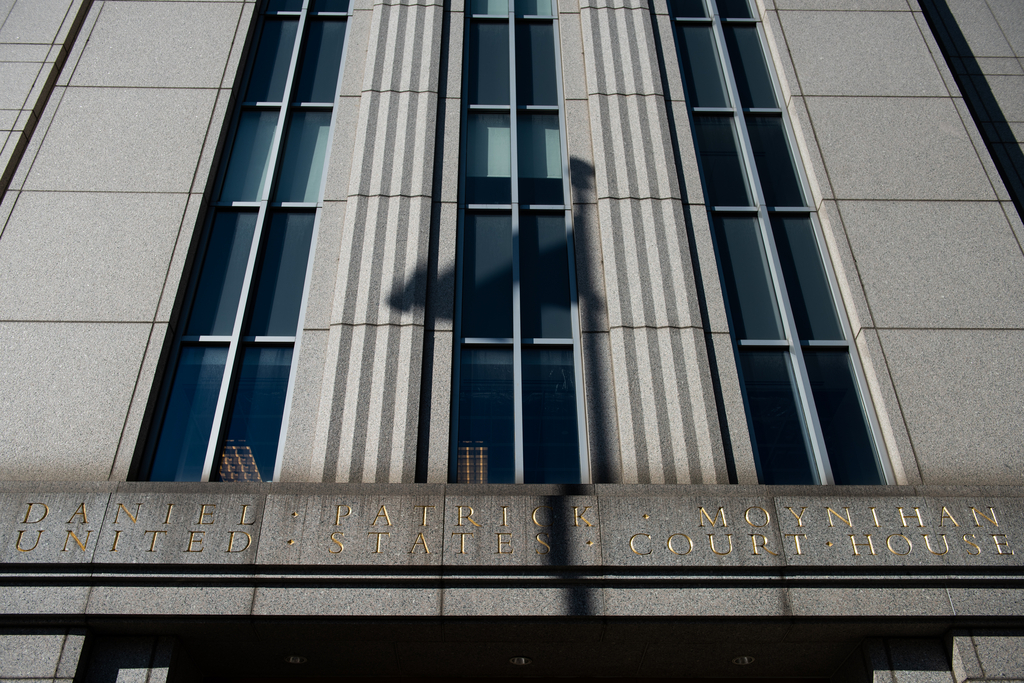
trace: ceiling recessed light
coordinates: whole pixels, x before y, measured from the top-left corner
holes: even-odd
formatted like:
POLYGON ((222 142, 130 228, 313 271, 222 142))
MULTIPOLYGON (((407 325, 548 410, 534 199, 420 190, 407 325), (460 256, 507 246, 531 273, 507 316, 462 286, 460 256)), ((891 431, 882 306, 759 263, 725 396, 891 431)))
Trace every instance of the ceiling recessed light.
POLYGON ((285 661, 292 664, 304 664, 307 660, 305 657, 294 655, 285 658, 285 661))
POLYGON ((530 658, 522 656, 516 656, 509 659, 511 664, 519 666, 523 666, 531 664, 532 660, 530 658))
POLYGON ((753 657, 749 656, 740 656, 731 660, 733 664, 742 666, 751 664, 755 661, 753 657))

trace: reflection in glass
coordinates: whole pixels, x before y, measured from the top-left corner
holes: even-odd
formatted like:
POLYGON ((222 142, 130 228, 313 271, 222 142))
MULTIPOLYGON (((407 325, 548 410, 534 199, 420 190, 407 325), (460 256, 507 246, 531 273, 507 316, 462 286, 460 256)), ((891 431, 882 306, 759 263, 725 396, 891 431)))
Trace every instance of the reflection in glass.
POLYGON ((729 302, 735 337, 739 339, 779 340, 783 338, 783 329, 757 219, 752 217, 738 217, 720 216, 715 218, 715 227, 722 269, 729 302))
POLYGON ((247 333, 256 336, 292 336, 296 334, 315 216, 311 213, 291 214, 279 213, 273 215, 263 253, 255 299, 247 333))
POLYGON ((462 337, 509 338, 513 337, 512 302, 512 224, 510 215, 467 214, 465 221, 463 251, 462 312, 462 337))
POLYGON ((557 105, 557 91, 554 43, 554 30, 551 22, 543 23, 519 23, 516 27, 516 59, 517 105, 557 105))
POLYGON ((469 27, 468 100, 470 104, 508 105, 510 97, 509 84, 509 30, 508 23, 472 22, 469 27))
POLYGON ((348 12, 349 6, 349 0, 315 0, 313 7, 314 11, 319 12, 348 12))
POLYGON ((508 0, 470 0, 470 10, 472 14, 499 15, 507 16, 508 12, 508 0))
POLYGON ((262 198, 266 181, 267 172, 270 162, 270 151, 279 114, 275 111, 244 111, 240 118, 221 195, 222 201, 257 201, 262 198))
POLYGON ((747 0, 717 0, 717 5, 720 16, 724 18, 752 18, 750 12, 747 0))
POLYGON ((521 272, 528 275, 521 279, 521 315, 522 335, 526 338, 571 338, 569 277, 565 219, 563 215, 547 215, 523 214, 520 218, 519 236, 521 272))
POLYGON ((763 484, 815 484, 817 480, 811 458, 811 452, 800 415, 788 351, 741 351, 740 359, 756 453, 760 470, 759 482, 763 484))
POLYGON ((683 18, 689 18, 706 17, 703 0, 669 0, 671 12, 674 17, 683 18))
POLYGON ((878 465, 866 418, 861 405, 854 380, 852 364, 846 351, 813 351, 805 354, 805 362, 835 484, 844 485, 875 485, 884 483, 878 465))
POLYGON ((820 255, 810 219, 805 216, 776 215, 772 218, 771 223, 788 295, 794 315, 799 338, 805 340, 840 340, 844 338, 820 255))
POLYGON ((222 447, 219 477, 220 481, 269 481, 273 479, 293 348, 263 347, 245 347, 231 411, 228 434, 222 447))
POLYGON ((468 118, 467 147, 467 163, 465 193, 466 203, 493 204, 511 204, 511 150, 509 116, 505 114, 471 114, 468 118))
POLYGON ((551 0, 515 0, 515 8, 517 16, 553 16, 552 4, 551 0))
POLYGON ((298 24, 297 20, 267 20, 264 25, 245 100, 251 102, 283 102, 286 82, 298 24))
POLYGON ((217 214, 212 226, 192 309, 186 329, 186 335, 230 335, 233 330, 257 217, 255 213, 222 212, 217 214))
POLYGON ((319 196, 319 192, 329 138, 331 113, 326 111, 305 112, 300 111, 293 113, 289 127, 276 195, 276 201, 293 202, 316 202, 319 196))
POLYGON ((515 483, 514 410, 512 349, 465 348, 461 350, 459 389, 459 413, 457 435, 457 482, 462 483, 515 483))
POLYGON ((520 115, 518 122, 519 202, 524 204, 562 205, 563 199, 561 142, 557 115, 520 115))
POLYGON ((297 100, 301 102, 333 102, 340 73, 340 67, 345 35, 345 21, 313 21, 310 26, 300 73, 297 100))
POLYGON ((525 483, 580 483, 580 463, 576 409, 575 378, 572 349, 525 348, 522 353, 523 397, 523 450, 525 483))
POLYGON ((711 26, 680 24, 679 29, 679 38, 682 42, 681 51, 688 94, 694 107, 730 107, 724 76, 715 45, 711 26))
POLYGON ((215 411, 227 356, 227 347, 198 347, 186 346, 182 348, 149 478, 153 481, 197 481, 201 478, 215 411))
POLYGON ((773 108, 777 105, 770 77, 761 47, 756 28, 752 26, 725 24, 723 28, 733 72, 735 76, 742 108, 773 108))
POLYGON ((770 206, 791 207, 803 206, 804 202, 795 166, 790 154, 782 119, 778 117, 748 116, 746 120, 750 142, 766 204, 770 206))
POLYGON ((703 169, 707 192, 712 206, 751 206, 751 200, 742 163, 740 159, 737 137, 731 117, 717 117, 700 116, 694 118, 696 138, 703 169))

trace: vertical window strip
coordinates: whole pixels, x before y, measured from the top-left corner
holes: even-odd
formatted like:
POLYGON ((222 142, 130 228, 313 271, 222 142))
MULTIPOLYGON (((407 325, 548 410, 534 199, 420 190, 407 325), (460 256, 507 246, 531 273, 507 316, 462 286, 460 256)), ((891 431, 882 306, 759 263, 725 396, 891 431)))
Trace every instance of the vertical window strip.
POLYGON ((322 207, 322 187, 333 126, 333 110, 340 82, 349 0, 268 0, 261 16, 219 173, 194 272, 185 294, 182 317, 140 473, 152 481, 271 481, 279 478, 285 428, 294 381, 316 234, 322 207))
POLYGON ((577 483, 590 481, 583 413, 582 373, 564 111, 562 96, 557 17, 553 3, 545 0, 470 0, 467 8, 458 240, 456 339, 450 481, 468 483, 577 483))
POLYGON ((763 27, 746 0, 669 0, 694 142, 698 152, 704 189, 753 444, 759 480, 763 483, 877 484, 892 480, 891 467, 878 448, 882 442, 849 325, 837 296, 837 283, 822 242, 820 224, 807 199, 810 195, 806 175, 792 145, 793 129, 780 99, 777 76, 767 54, 763 27))

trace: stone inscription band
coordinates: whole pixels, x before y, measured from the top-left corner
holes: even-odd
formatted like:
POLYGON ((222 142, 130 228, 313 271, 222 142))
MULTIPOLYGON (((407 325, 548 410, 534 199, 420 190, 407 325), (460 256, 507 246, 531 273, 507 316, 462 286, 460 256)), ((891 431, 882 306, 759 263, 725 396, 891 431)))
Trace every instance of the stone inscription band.
POLYGON ((72 492, 47 490, 0 493, 0 529, 3 561, 10 563, 419 565, 700 567, 705 566, 1017 566, 1024 555, 1024 499, 1015 497, 943 498, 892 495, 872 497, 714 496, 532 495, 458 493, 458 487, 397 487, 393 495, 383 486, 372 495, 320 489, 308 494, 231 491, 212 484, 202 493, 134 490, 72 492))

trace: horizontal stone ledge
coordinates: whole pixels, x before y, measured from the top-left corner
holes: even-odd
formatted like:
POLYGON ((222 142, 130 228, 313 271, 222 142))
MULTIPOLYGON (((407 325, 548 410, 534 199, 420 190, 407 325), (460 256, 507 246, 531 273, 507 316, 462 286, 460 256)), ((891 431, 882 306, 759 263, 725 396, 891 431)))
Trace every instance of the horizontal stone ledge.
POLYGON ((265 483, 76 483, 8 482, 0 485, 0 561, 8 572, 18 565, 90 565, 97 571, 130 565, 299 567, 512 568, 578 568, 585 571, 658 570, 826 570, 981 569, 989 572, 1019 567, 1024 556, 1024 497, 1018 487, 878 487, 442 485, 381 485, 265 483))

